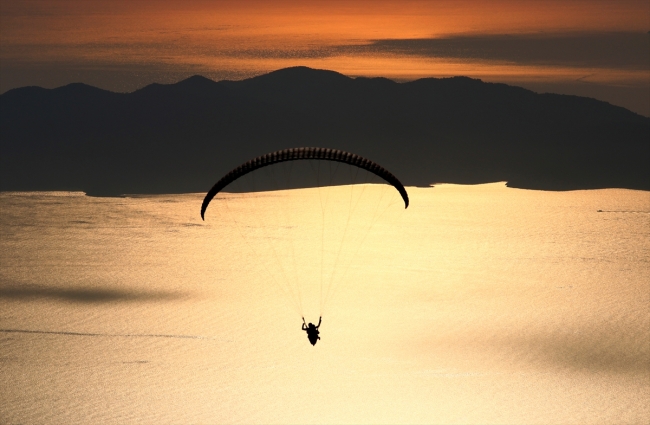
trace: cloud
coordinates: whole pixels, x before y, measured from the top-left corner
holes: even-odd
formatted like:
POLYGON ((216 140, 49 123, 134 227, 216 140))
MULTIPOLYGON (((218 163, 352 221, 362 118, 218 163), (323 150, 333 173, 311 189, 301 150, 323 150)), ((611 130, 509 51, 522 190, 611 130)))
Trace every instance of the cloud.
POLYGON ((508 35, 489 35, 459 36, 443 38, 389 39, 373 40, 369 44, 346 46, 338 46, 336 50, 340 53, 361 54, 392 54, 434 58, 470 60, 501 61, 524 65, 541 65, 650 70, 650 34, 638 32, 617 32, 615 33, 575 33, 571 34, 551 33, 508 35))
POLYGON ((213 51, 213 54, 234 57, 244 57, 252 59, 319 59, 340 56, 374 56, 397 55, 423 58, 502 62, 520 65, 539 65, 573 67, 606 68, 638 70, 650 70, 650 35, 642 32, 602 32, 598 33, 554 33, 457 36, 441 38, 395 39, 376 39, 361 43, 331 46, 321 46, 310 49, 250 49, 213 51))

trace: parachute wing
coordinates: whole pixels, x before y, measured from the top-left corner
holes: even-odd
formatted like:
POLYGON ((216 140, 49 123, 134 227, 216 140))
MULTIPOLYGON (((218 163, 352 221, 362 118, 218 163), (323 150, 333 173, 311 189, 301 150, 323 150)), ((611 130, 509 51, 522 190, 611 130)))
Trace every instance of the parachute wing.
POLYGON ((394 175, 384 168, 372 161, 355 154, 335 149, 311 147, 302 147, 282 150, 273 152, 260 156, 249 161, 232 170, 217 182, 206 195, 203 201, 201 209, 201 216, 203 220, 205 212, 211 200, 222 190, 231 183, 241 177, 253 171, 263 167, 282 162, 301 160, 324 160, 344 163, 355 166, 368 171, 378 176, 394 187, 400 194, 405 204, 406 209, 409 204, 409 200, 408 195, 403 185, 394 175))

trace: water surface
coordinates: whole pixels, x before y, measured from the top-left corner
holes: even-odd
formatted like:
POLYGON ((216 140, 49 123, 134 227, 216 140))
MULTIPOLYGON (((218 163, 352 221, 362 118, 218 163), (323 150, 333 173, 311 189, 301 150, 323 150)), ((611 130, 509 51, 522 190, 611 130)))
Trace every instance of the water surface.
MULTIPOLYGON (((320 310, 319 262, 308 261, 320 248, 317 232, 293 246, 298 259, 295 263, 288 251, 271 253, 267 239, 257 232, 272 216, 245 217, 237 223, 210 207, 204 223, 199 215, 202 194, 95 199, 81 193, 0 193, 0 423, 647 423, 650 418, 650 193, 617 189, 558 193, 507 189, 502 183, 474 186, 441 185, 424 189, 409 188, 409 209, 388 203, 358 248, 348 249, 342 283, 325 308, 320 342, 313 348, 301 330, 300 308, 313 321, 320 310), (293 300, 274 282, 272 265, 283 260, 294 276, 317 276, 304 284, 304 304, 296 309, 293 300)), ((267 193, 265 202, 282 202, 303 209, 292 216, 296 226, 269 234, 283 240, 322 213, 305 200, 315 200, 315 189, 267 193)), ((234 210, 255 195, 227 195, 234 210)), ((350 200, 342 194, 334 197, 333 212, 350 200)), ((320 246, 331 244, 337 234, 334 230, 320 246)))

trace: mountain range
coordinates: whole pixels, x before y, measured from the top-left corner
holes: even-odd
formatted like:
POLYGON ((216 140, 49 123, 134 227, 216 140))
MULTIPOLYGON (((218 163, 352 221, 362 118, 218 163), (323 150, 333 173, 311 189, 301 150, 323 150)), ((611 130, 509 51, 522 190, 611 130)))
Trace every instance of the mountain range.
POLYGON ((351 78, 332 71, 293 67, 241 81, 213 81, 198 75, 171 85, 152 84, 131 93, 114 93, 78 83, 52 89, 26 86, 0 94, 0 191, 79 190, 98 197, 137 194, 205 192, 227 171, 258 155, 285 148, 307 146, 342 149, 367 157, 388 169, 407 186, 427 186, 440 182, 470 184, 505 181, 512 187, 548 190, 567 190, 617 187, 650 190, 650 119, 614 105, 584 97, 536 93, 522 88, 461 77, 437 79, 429 78, 400 83, 383 78, 351 78))

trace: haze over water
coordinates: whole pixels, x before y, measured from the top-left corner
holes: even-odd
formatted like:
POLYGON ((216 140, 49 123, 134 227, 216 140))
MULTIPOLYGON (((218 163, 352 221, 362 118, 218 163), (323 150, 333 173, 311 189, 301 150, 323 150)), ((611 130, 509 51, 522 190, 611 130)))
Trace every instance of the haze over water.
MULTIPOLYGON (((121 198, 91 198, 79 193, 0 193, 0 423, 341 423, 649 423, 650 411, 650 193, 616 189, 564 192, 518 191, 499 183, 473 186, 439 185, 433 188, 409 188, 410 208, 392 204, 374 223, 324 315, 320 341, 313 348, 300 328, 301 320, 288 298, 270 280, 267 266, 276 262, 264 241, 241 236, 243 227, 208 210, 205 223, 198 214, 203 194, 121 198)), ((272 192, 271 201, 303 206, 305 221, 321 214, 304 203, 317 189, 272 192)), ((294 273, 307 274, 313 265, 298 261, 294 273)), ((231 195, 232 206, 257 194, 231 195)), ((350 202, 347 196, 333 196, 331 202, 350 202)), ((346 186, 330 190, 348 194, 346 186)))

